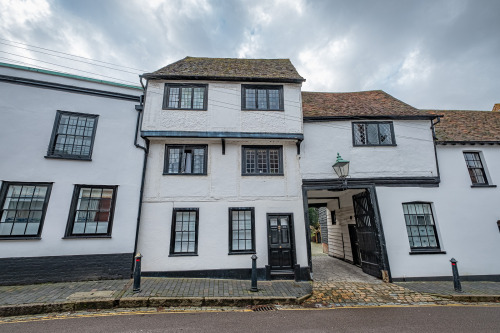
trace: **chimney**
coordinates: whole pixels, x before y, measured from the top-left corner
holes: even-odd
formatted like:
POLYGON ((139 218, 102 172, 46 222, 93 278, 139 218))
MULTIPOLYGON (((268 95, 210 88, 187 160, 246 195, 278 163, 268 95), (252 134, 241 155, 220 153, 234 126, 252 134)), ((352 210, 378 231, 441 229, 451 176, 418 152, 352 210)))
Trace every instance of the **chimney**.
POLYGON ((492 111, 495 112, 500 112, 500 103, 496 103, 493 107, 492 111))

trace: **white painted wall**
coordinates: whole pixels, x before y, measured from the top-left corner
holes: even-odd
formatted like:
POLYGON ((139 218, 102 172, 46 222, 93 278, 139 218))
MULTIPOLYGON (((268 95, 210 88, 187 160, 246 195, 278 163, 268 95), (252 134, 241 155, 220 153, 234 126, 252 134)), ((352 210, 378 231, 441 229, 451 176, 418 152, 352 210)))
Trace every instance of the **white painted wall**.
MULTIPOLYGON (((40 240, 0 240, 0 257, 22 257, 133 252, 143 159, 143 151, 134 147, 134 137, 137 113, 133 106, 138 103, 133 102, 0 82, 0 157, 0 180, 5 181, 36 182, 54 182, 40 240), (63 239, 66 227, 73 192, 75 184, 118 185, 117 195, 111 239, 63 239), (95 114, 99 116, 91 161, 81 161, 43 158, 47 152, 57 110, 95 114)), ((0 74, 17 76, 96 89, 113 91, 127 94, 140 95, 141 90, 123 88, 19 70, 0 67, 0 74)))
MULTIPOLYGON (((208 84, 208 104, 207 111, 167 110, 162 110, 165 85, 169 81, 149 80, 146 97, 145 115, 142 129, 150 131, 154 130, 163 131, 208 131, 233 132, 302 133, 301 84, 283 84, 284 102, 284 111, 241 111, 241 83, 229 82, 182 81, 182 83, 208 84)), ((170 81, 176 83, 180 81, 170 81)))
POLYGON ((394 278, 428 276, 451 276, 451 265, 449 261, 452 257, 458 260, 458 267, 460 275, 500 275, 500 233, 496 223, 500 218, 500 188, 472 188, 470 179, 463 155, 463 151, 481 151, 484 158, 484 162, 489 172, 491 184, 500 185, 500 146, 458 145, 456 146, 437 146, 437 151, 442 181, 439 188, 413 188, 377 187, 377 193, 392 274, 394 278), (402 202, 421 201, 432 203, 441 248, 446 254, 409 255, 410 250, 403 212, 402 202))
POLYGON ((299 161, 295 141, 273 140, 226 140, 226 154, 222 155, 221 141, 213 139, 206 140, 184 139, 156 139, 151 142, 144 196, 144 201, 139 243, 139 250, 144 257, 142 265, 144 271, 172 271, 247 268, 251 267, 251 255, 228 255, 228 207, 255 207, 255 228, 257 260, 258 267, 263 267, 268 264, 266 213, 292 213, 294 221, 297 261, 301 266, 307 266, 306 241, 299 161), (208 144, 207 175, 194 176, 186 175, 163 175, 165 146, 167 144, 208 144), (191 208, 199 208, 198 256, 169 257, 170 239, 173 208, 191 208), (241 176, 241 145, 283 145, 284 176, 241 176))
POLYGON ((338 178, 331 167, 336 161, 337 152, 341 154, 342 158, 350 161, 350 178, 406 177, 433 177, 437 176, 434 151, 430 121, 400 120, 393 121, 394 127, 395 139, 397 146, 359 147, 354 147, 352 140, 352 122, 346 121, 304 123, 304 139, 301 152, 301 171, 303 179, 333 179, 338 178))

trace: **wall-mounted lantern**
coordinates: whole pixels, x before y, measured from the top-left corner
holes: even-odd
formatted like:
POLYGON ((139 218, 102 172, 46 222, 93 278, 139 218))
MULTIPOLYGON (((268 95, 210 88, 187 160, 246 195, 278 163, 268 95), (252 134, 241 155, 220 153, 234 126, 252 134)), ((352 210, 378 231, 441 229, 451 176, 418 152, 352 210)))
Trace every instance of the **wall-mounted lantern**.
POLYGON ((349 174, 349 161, 342 159, 342 158, 338 152, 337 155, 337 159, 335 163, 332 167, 339 178, 343 180, 343 188, 347 188, 347 179, 346 179, 349 174))

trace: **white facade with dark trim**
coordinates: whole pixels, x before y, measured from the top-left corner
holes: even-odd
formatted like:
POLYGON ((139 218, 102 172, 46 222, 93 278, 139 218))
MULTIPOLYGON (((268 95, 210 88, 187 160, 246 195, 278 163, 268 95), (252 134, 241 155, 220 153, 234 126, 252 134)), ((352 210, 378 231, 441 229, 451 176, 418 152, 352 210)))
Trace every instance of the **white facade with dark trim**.
MULTIPOLYGON (((277 221, 281 229, 288 228, 291 246, 290 261, 281 268, 280 272, 308 279, 307 243, 299 166, 298 144, 303 139, 300 83, 227 81, 219 80, 165 80, 153 78, 147 82, 142 130, 142 135, 149 140, 149 149, 138 250, 143 255, 142 264, 143 276, 181 276, 249 278, 253 254, 257 255, 257 265, 260 279, 274 270, 270 258, 271 221, 277 221), (248 84, 278 91, 281 97, 280 110, 245 110, 241 91, 248 84), (168 108, 167 89, 175 89, 180 85, 185 87, 206 86, 204 104, 199 110, 168 108), (262 174, 248 174, 246 158, 259 150, 263 153, 264 163, 268 163, 262 174), (200 155, 205 151, 205 164, 195 172, 182 162, 177 166, 178 158, 190 160, 195 148, 200 155), (252 221, 244 220, 247 229, 242 229, 242 220, 235 221, 234 208, 253 216, 252 221), (178 213, 188 214, 187 208, 196 211, 196 222, 188 223, 178 213)), ((170 90, 169 94, 175 94, 178 90, 170 90)))
POLYGON ((0 284, 6 284, 110 278, 129 278, 132 268, 144 153, 134 145, 137 122, 136 106, 143 91, 139 88, 52 72, 5 64, 0 64, 0 113, 1 153, 0 170, 2 215, 0 225, 0 284), (51 190, 42 209, 41 203, 45 187, 51 190), (63 123, 77 119, 81 122, 75 128, 63 123), (66 146, 59 145, 65 139, 66 146))

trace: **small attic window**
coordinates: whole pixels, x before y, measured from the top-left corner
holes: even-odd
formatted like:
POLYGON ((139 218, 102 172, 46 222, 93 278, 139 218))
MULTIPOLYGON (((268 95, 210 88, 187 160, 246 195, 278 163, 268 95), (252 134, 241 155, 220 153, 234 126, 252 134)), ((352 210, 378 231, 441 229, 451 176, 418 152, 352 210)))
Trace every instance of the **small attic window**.
POLYGON ((207 110, 207 99, 208 85, 204 84, 171 84, 167 83, 165 86, 163 109, 182 110, 207 110))
POLYGON ((353 132, 353 146, 395 146, 394 130, 392 122, 352 122, 353 132))

